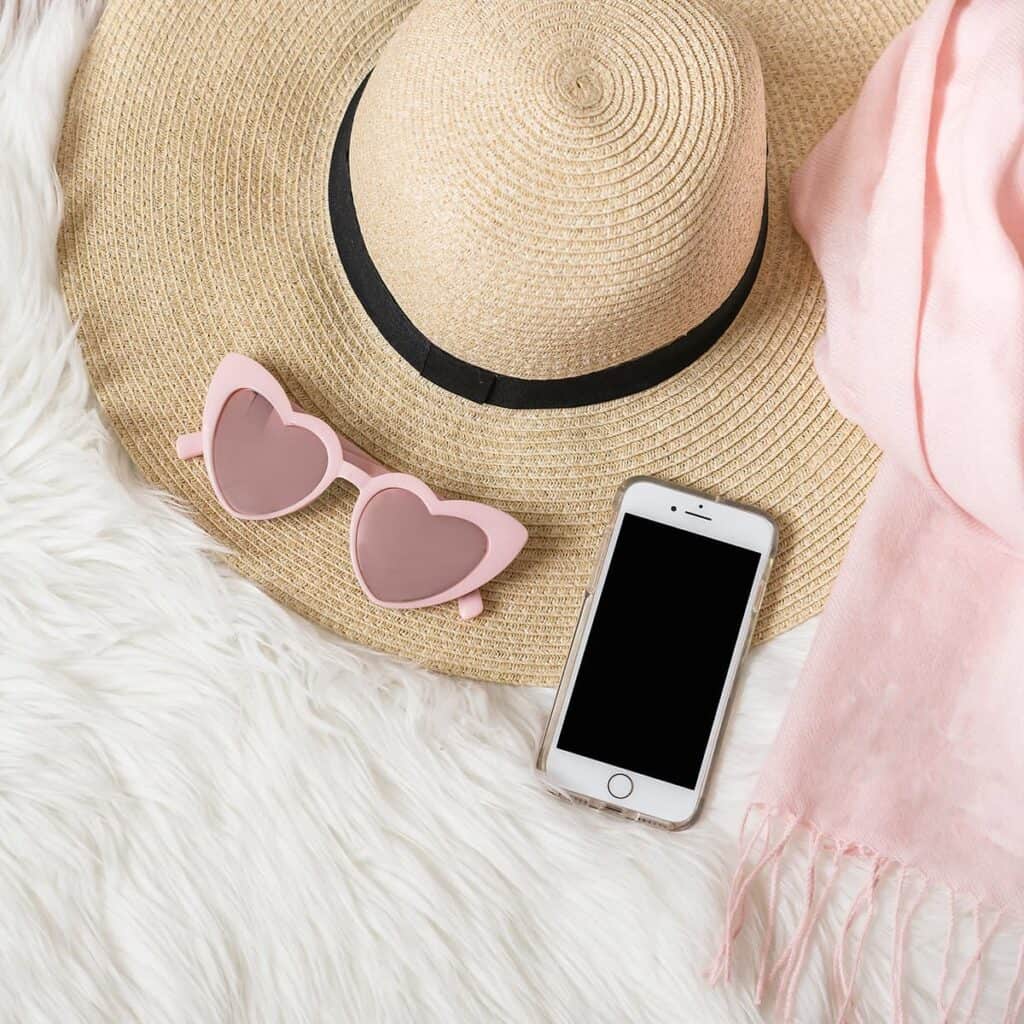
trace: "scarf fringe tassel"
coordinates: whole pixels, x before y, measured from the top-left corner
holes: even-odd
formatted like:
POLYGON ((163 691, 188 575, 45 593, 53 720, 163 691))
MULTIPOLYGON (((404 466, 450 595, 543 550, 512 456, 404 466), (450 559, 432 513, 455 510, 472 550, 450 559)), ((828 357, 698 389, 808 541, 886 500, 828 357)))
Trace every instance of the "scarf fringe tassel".
MULTIPOLYGON (((723 940, 708 973, 709 983, 730 982, 735 965, 736 942, 751 908, 752 886, 766 887, 765 922, 753 978, 757 1006, 773 999, 776 1019, 786 1024, 794 1021, 796 995, 812 938, 826 914, 834 884, 851 860, 867 866, 863 883, 853 898, 832 949, 829 996, 833 1024, 857 1024, 864 1020, 856 1006, 855 987, 867 936, 881 904, 891 902, 891 1022, 903 1024, 923 1018, 908 1015, 904 991, 904 969, 912 919, 924 901, 945 898, 948 922, 940 972, 933 999, 934 1021, 973 1020, 978 999, 984 958, 1001 925, 1009 932, 1005 911, 987 907, 974 898, 928 881, 919 871, 883 857, 863 845, 835 839, 792 816, 756 804, 749 809, 740 834, 742 854, 730 887, 723 940), (778 936, 780 874, 790 875, 799 870, 803 873, 804 887, 796 925, 787 935, 778 936), (966 942, 959 933, 968 930, 966 942)), ((1006 995, 1002 1024, 1018 1024, 1024 1007, 1024 936, 1017 946, 1016 968, 1006 995)))

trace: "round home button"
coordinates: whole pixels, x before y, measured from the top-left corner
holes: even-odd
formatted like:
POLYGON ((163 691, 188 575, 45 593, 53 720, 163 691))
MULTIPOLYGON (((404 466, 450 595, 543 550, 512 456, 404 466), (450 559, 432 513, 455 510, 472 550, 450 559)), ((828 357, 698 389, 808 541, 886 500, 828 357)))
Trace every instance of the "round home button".
POLYGON ((632 779, 624 773, 615 773, 609 779, 607 785, 607 789, 612 796, 618 799, 626 799, 632 792, 634 787, 632 779))

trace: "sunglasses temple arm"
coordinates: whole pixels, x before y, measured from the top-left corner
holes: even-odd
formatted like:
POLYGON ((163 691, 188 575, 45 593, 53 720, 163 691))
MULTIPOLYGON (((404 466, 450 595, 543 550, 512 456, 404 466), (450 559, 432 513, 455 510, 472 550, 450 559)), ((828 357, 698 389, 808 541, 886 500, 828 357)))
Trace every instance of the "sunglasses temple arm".
POLYGON ((186 434, 179 436, 175 446, 178 457, 185 460, 195 458, 203 455, 203 437, 201 432, 193 432, 195 433, 186 434))
POLYGON ((464 620, 472 619, 480 614, 483 610, 483 602, 481 592, 479 589, 468 594, 464 595, 458 599, 458 606, 460 617, 464 620))

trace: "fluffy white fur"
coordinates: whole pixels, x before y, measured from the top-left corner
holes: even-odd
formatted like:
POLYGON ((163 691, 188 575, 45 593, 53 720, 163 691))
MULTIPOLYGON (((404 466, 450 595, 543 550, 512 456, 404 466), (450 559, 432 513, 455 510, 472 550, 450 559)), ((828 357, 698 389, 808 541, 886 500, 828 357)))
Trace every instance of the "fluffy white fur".
MULTIPOLYGON (((805 626, 752 655, 705 815, 691 833, 665 834, 562 803, 547 795, 532 775, 533 752, 552 694, 453 681, 346 646, 284 611, 216 559, 213 543, 171 501, 143 485, 99 418, 57 284, 54 247, 61 209, 52 163, 67 85, 97 12, 74 0, 0 5, 0 1019, 6 1021, 288 1021, 743 1022, 763 1019, 749 992, 754 947, 742 937, 737 978, 712 991, 701 978, 716 946, 742 812, 813 629, 805 626)), ((888 916, 880 913, 858 983, 860 1020, 889 1017, 888 916)), ((912 927, 908 990, 917 976, 931 986, 946 924, 941 906, 923 906, 912 927)), ((812 1023, 825 1018, 830 943, 817 936, 811 946, 796 1019, 812 1023)), ((781 918, 792 924, 800 910, 801 880, 783 877, 781 918)), ((996 1019, 986 977, 977 1020, 996 1019)), ((1016 949, 1000 948, 996 966, 1009 978, 1016 949)), ((825 922, 834 934, 848 905, 840 898, 825 922)))

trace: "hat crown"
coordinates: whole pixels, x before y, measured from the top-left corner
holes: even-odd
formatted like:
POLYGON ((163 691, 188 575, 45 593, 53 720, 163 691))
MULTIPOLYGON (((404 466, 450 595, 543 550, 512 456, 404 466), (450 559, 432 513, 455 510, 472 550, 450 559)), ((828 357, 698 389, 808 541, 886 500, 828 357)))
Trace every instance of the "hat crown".
POLYGON ((626 0, 423 0, 390 39, 366 86, 353 123, 350 154, 353 199, 368 253, 404 313, 431 342, 452 355, 495 373, 534 379, 573 377, 619 364, 664 346, 706 319, 730 295, 751 259, 762 219, 765 190, 765 125, 763 88, 757 51, 747 31, 704 0, 653 4, 626 0))

